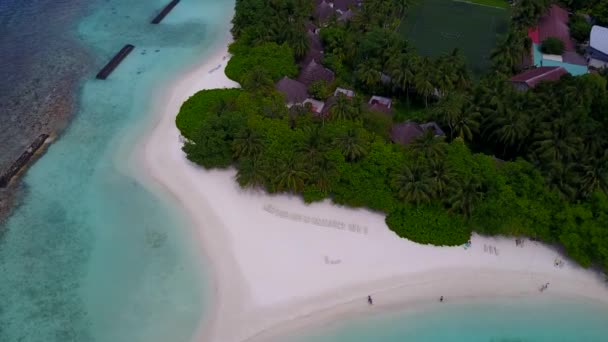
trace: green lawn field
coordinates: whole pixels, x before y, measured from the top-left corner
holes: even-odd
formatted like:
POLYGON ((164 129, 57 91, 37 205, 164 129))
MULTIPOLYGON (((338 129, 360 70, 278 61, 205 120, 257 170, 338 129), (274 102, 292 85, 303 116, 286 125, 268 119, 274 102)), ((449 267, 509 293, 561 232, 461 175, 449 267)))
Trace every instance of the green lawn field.
POLYGON ((469 2, 477 4, 483 5, 500 8, 509 8, 510 4, 505 0, 462 0, 465 2, 469 2))
MULTIPOLYGON (((400 31, 405 37, 417 50, 421 55, 435 57, 451 51, 456 48, 460 48, 463 52, 472 71, 476 74, 484 72, 490 65, 489 56, 497 41, 508 29, 509 10, 491 7, 458 1, 446 0, 422 0, 411 9, 403 21, 400 31)), ((493 1, 499 4, 498 0, 493 1)))

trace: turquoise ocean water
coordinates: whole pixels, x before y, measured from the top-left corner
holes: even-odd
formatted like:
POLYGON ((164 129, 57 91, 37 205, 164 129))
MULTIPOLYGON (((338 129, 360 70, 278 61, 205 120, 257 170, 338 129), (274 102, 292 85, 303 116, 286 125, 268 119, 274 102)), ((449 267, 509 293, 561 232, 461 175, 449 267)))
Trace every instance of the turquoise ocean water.
POLYGON ((396 342, 413 341, 436 342, 452 341, 465 342, 597 342, 608 341, 608 308, 587 301, 559 299, 561 300, 540 298, 529 299, 500 299, 489 301, 480 301, 472 303, 449 303, 439 304, 416 312, 410 311, 379 314, 356 318, 318 328, 297 337, 281 338, 282 341, 297 342, 396 342))
MULTIPOLYGON (((52 12, 56 6, 80 6, 57 33, 70 38, 93 59, 74 93, 77 108, 74 118, 62 136, 25 175, 22 201, 5 224, 0 245, 0 342, 84 342, 189 341, 209 305, 204 291, 209 281, 199 263, 202 254, 191 241, 189 227, 178 207, 174 203, 148 191, 134 175, 139 166, 125 167, 124 162, 131 154, 135 142, 150 124, 152 97, 172 79, 201 60, 224 36, 235 1, 197 0, 182 0, 160 25, 150 25, 150 21, 168 0, 98 0, 81 4, 65 1, 49 2, 39 6, 29 3, 26 11, 7 18, 16 22, 39 11, 50 14, 51 19, 39 14, 40 20, 62 20, 61 13, 52 12), (127 42, 137 47, 106 81, 94 80, 95 73, 127 42)), ((23 24, 24 37, 43 34, 45 30, 32 31, 43 24, 32 22, 23 24)), ((41 57, 36 63, 46 64, 51 74, 62 57, 51 62, 41 57)), ((16 1, 12 10, 19 11, 25 4, 16 1)), ((70 45, 65 43, 62 52, 69 56, 70 45)), ((27 40, 16 40, 15 44, 27 44, 27 40)))

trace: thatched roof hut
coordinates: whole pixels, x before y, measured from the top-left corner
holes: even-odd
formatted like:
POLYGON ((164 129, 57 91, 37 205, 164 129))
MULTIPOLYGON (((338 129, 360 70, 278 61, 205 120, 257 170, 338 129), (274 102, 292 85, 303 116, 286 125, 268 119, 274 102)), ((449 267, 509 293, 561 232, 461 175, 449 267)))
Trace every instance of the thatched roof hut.
POLYGON ((313 59, 301 70, 300 74, 297 79, 300 82, 308 86, 317 81, 321 80, 325 81, 329 83, 333 82, 335 76, 334 75, 333 71, 330 70, 318 63, 313 59))
POLYGON ((307 87, 306 85, 296 80, 291 79, 285 76, 275 84, 276 90, 284 94, 286 98, 286 102, 288 106, 301 103, 308 98, 307 87))

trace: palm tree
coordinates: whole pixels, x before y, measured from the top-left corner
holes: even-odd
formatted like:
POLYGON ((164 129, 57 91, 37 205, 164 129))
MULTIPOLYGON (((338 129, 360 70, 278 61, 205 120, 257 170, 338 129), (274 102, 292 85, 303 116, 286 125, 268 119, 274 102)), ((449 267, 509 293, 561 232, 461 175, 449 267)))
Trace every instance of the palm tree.
POLYGON ((313 161, 313 162, 317 160, 321 157, 323 150, 322 137, 319 128, 315 126, 306 126, 303 130, 304 135, 304 139, 300 141, 296 147, 296 151, 301 154, 304 160, 313 161))
POLYGON ((275 180, 276 189, 279 191, 284 191, 297 193, 303 189, 305 181, 308 179, 309 175, 304 169, 304 165, 296 160, 295 158, 291 158, 288 160, 278 164, 279 173, 275 180))
POLYGON ((273 89, 274 85, 272 79, 268 74, 266 70, 261 67, 256 67, 246 74, 245 75, 243 81, 243 88, 255 92, 261 92, 263 93, 273 89))
POLYGON ((327 192, 331 191, 332 180, 337 176, 336 168, 333 162, 325 157, 322 157, 312 164, 311 177, 315 182, 315 183, 320 190, 327 192))
POLYGON ((580 137, 574 134, 573 129, 574 125, 561 118, 559 118, 550 122, 541 124, 540 131, 535 134, 534 139, 535 141, 532 145, 535 155, 547 162, 558 162, 571 160, 580 150, 580 146, 581 142, 580 137))
POLYGON ((437 198, 441 198, 450 187, 452 184, 453 175, 452 171, 444 160, 440 158, 434 158, 429 160, 429 170, 432 183, 433 192, 437 198))
POLYGON ((335 138, 334 142, 334 146, 340 149, 346 160, 350 161, 354 161, 358 160, 363 157, 367 154, 366 143, 361 135, 360 130, 352 128, 335 138))
POLYGON ((513 21, 520 27, 525 29, 532 26, 537 23, 538 19, 545 14, 546 14, 551 2, 550 0, 521 0, 514 3, 513 17, 513 21))
POLYGON ((447 67, 451 68, 453 69, 452 80, 452 84, 455 88, 460 89, 464 89, 469 87, 471 81, 468 69, 466 63, 466 59, 461 49, 455 48, 447 57, 448 63, 447 67))
POLYGON ((576 192, 576 184, 580 182, 575 171, 576 169, 576 164, 567 162, 555 161, 556 162, 551 162, 545 165, 544 172, 545 180, 551 190, 555 191, 563 198, 569 200, 574 199, 576 192))
POLYGON ((414 86, 417 92, 424 97, 425 101, 425 107, 428 107, 428 99, 435 89, 435 87, 432 82, 432 68, 430 65, 430 60, 426 56, 419 66, 418 71, 414 76, 414 86))
POLYGON ((410 166, 405 166, 402 171, 392 176, 392 185, 397 191, 397 197, 404 201, 418 204, 431 202, 433 191, 432 182, 428 171, 418 164, 410 166))
POLYGON ((481 191, 481 185, 478 179, 471 176, 469 176, 462 180, 455 190, 455 193, 449 198, 449 202, 451 205, 452 210, 456 210, 462 213, 467 218, 469 218, 475 205, 478 201, 482 199, 483 195, 481 191))
POLYGON ((516 72, 518 67, 524 58, 531 50, 525 48, 531 45, 527 42, 525 32, 518 30, 510 30, 502 41, 498 45, 492 53, 490 57, 496 70, 506 74, 512 74, 516 72))
POLYGON ((415 54, 402 53, 395 56, 388 61, 389 74, 392 80, 392 82, 404 92, 406 96, 406 101, 409 105, 409 85, 413 80, 415 71, 415 67, 418 63, 416 59, 417 58, 415 54))
POLYGON ((351 99, 350 98, 352 112, 351 113, 351 119, 354 120, 358 120, 362 119, 367 109, 367 103, 362 96, 356 95, 351 99))
POLYGON ((457 116, 452 124, 454 129, 452 133, 452 138, 456 132, 456 136, 465 140, 472 141, 474 133, 478 132, 479 126, 479 122, 480 114, 474 107, 470 106, 463 111, 462 111, 458 117, 457 116))
POLYGON ((308 35, 303 23, 300 25, 296 25, 295 30, 293 27, 290 29, 293 33, 289 39, 289 45, 293 50, 296 59, 299 60, 305 56, 309 49, 310 45, 308 35))
POLYGON ((351 119, 353 115, 353 109, 351 100, 343 94, 340 93, 336 98, 332 106, 331 104, 330 112, 332 119, 340 120, 344 120, 351 119))
MULTIPOLYGON (((509 105, 502 104, 498 106, 494 114, 486 119, 487 123, 485 131, 490 139, 494 139, 499 142, 504 146, 503 151, 503 156, 506 155, 506 151, 508 147, 515 147, 518 151, 530 134, 530 117, 522 110, 516 112, 517 103, 517 99, 509 105)), ((518 102, 523 104, 521 101, 518 102)))
POLYGON ((213 111, 219 116, 233 110, 235 106, 233 101, 227 100, 223 98, 220 98, 218 102, 215 106, 213 111))
POLYGON ((449 127, 450 131, 450 138, 452 141, 455 137, 459 137, 471 141, 474 133, 478 131, 480 114, 466 95, 462 93, 451 93, 441 100, 434 110, 436 114, 445 125, 449 127))
POLYGON ((236 179, 240 186, 244 188, 249 187, 254 188, 263 186, 265 182, 267 175, 267 167, 260 160, 256 158, 252 159, 248 158, 240 159, 237 170, 236 179))
POLYGON ((448 94, 453 90, 455 85, 454 82, 457 77, 457 71, 456 66, 451 59, 450 55, 444 55, 437 59, 434 64, 433 71, 433 82, 436 86, 437 91, 440 96, 444 96, 448 94))
POLYGON ((232 145, 234 158, 237 159, 241 157, 254 157, 258 155, 262 152, 263 148, 263 141, 257 132, 247 127, 236 135, 232 145))
POLYGON ((605 152, 603 157, 597 158, 592 158, 581 166, 580 191, 582 197, 585 198, 592 194, 594 191, 599 190, 608 191, 608 152, 605 152))
POLYGON ((442 137, 436 137, 434 129, 426 129, 423 135, 415 139, 410 145, 414 150, 419 152, 427 158, 431 159, 434 158, 440 158, 444 156, 447 145, 444 141, 442 137))
POLYGON ((391 6, 395 12, 395 16, 400 18, 401 17, 405 14, 410 5, 412 1, 413 0, 392 0, 392 6, 391 6))
POLYGON ((371 60, 367 60, 358 66, 355 74, 356 74, 357 79, 361 81, 368 89, 372 89, 374 87, 379 83, 381 78, 381 74, 375 62, 371 60))

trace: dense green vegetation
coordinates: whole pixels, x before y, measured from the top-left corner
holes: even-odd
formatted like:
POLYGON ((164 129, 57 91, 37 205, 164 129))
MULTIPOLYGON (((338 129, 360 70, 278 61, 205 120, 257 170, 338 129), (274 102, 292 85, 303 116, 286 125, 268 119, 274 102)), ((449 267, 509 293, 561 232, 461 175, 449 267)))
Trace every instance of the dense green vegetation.
POLYGON ((257 71, 262 71, 264 75, 273 81, 277 80, 284 76, 293 77, 297 74, 297 68, 295 64, 293 50, 286 44, 279 45, 273 42, 252 46, 248 46, 238 43, 231 44, 230 51, 234 56, 230 59, 225 71, 226 75, 231 79, 244 84, 257 71))
MULTIPOLYGON (((349 24, 332 21, 321 32, 325 51, 324 64, 337 72, 337 84, 355 89, 358 94, 353 100, 338 96, 326 117, 313 116, 305 107, 285 108, 283 97, 274 91, 271 82, 285 72, 285 64, 259 60, 257 64, 265 67, 243 72, 244 90, 216 90, 200 92, 185 103, 177 119, 178 126, 187 140, 183 148, 189 159, 208 168, 235 166, 238 170, 236 179, 241 186, 262 188, 269 192, 299 193, 308 202, 331 198, 334 202, 354 207, 367 207, 387 214, 386 224, 399 235, 421 243, 456 245, 466 242, 472 230, 483 234, 524 235, 563 245, 570 256, 586 267, 595 264, 608 268, 608 141, 605 133, 608 128, 608 94, 606 77, 597 73, 575 78, 568 76, 557 82, 542 84, 527 92, 517 92, 506 80, 522 66, 529 43, 522 32, 545 12, 550 2, 542 0, 521 0, 514 8, 509 32, 499 43, 492 55, 492 69, 478 80, 472 80, 461 53, 457 51, 434 58, 421 57, 395 31, 409 2, 396 0, 368 0, 349 24), (373 92, 393 97, 397 107, 395 121, 411 117, 437 121, 446 133, 445 139, 428 132, 405 147, 389 142, 388 133, 392 118, 384 114, 368 111, 363 94, 373 92), (390 76, 390 81, 382 80, 381 73, 390 76)), ((295 47, 297 32, 286 34, 284 20, 302 28, 311 11, 308 0, 237 0, 234 34, 237 39, 234 59, 246 59, 245 54, 260 44, 287 44, 296 62, 300 55, 295 47)), ((310 91, 320 98, 326 97, 336 85, 315 84, 310 91)))
POLYGON ((597 22, 598 25, 608 26, 608 3, 604 0, 564 0, 563 2, 570 8, 575 11, 577 11, 591 15, 597 22))
POLYGON ((544 53, 547 54, 561 55, 564 51, 564 44, 561 39, 554 37, 550 37, 541 42, 540 50, 544 53))
POLYGON ((222 112, 228 103, 233 103, 242 91, 239 89, 229 89, 225 90, 215 89, 198 93, 191 97, 181 106, 179 114, 176 119, 176 124, 182 135, 186 138, 193 139, 197 130, 201 125, 202 120, 205 119, 205 113, 212 112, 222 112))
POLYGON ((582 16, 578 15, 574 15, 570 17, 569 26, 570 34, 577 42, 582 43, 587 41, 590 37, 590 33, 592 26, 582 16))

